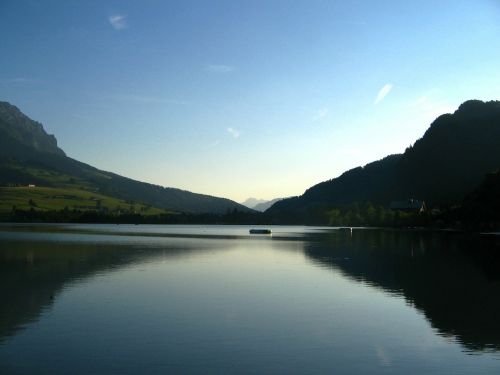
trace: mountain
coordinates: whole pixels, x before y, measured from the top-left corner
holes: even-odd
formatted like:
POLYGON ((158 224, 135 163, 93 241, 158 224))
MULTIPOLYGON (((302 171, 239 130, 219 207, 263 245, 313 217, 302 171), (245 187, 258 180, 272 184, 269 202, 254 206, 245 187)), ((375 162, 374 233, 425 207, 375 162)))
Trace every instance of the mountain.
MULTIPOLYGON (((32 120, 21 112, 18 108, 6 102, 0 102, 0 134, 2 134, 2 141, 5 135, 23 145, 37 151, 50 153, 64 156, 66 154, 57 145, 57 141, 54 135, 47 134, 43 128, 42 124, 32 120)), ((10 150, 12 148, 4 142, 2 142, 2 151, 6 152, 6 148, 10 150)))
POLYGON ((253 209, 256 205, 267 202, 267 200, 250 197, 243 202, 241 204, 249 208, 253 209))
POLYGON ((246 207, 228 199, 193 193, 188 191, 141 182, 109 172, 101 170, 66 156, 63 150, 59 148, 55 137, 46 133, 41 124, 30 119, 16 107, 6 102, 0 102, 0 186, 9 186, 33 184, 46 187, 61 188, 90 192, 132 203, 137 203, 171 211, 193 213, 223 213, 236 210, 246 212, 251 211, 246 207))
POLYGON ((284 199, 282 198, 276 198, 272 200, 268 200, 252 198, 248 198, 248 199, 241 203, 247 207, 260 212, 264 212, 265 211, 275 203, 278 201, 284 199))
POLYGON ((275 204, 266 212, 280 219, 305 217, 316 218, 326 210, 336 207, 343 207, 356 203, 367 202, 387 206, 394 200, 403 200, 414 198, 426 201, 429 207, 453 204, 461 201, 466 194, 478 186, 486 174, 496 170, 500 167, 500 101, 481 102, 475 99, 464 103, 452 114, 446 114, 437 118, 423 136, 401 154, 391 155, 362 167, 354 168, 331 180, 320 183, 310 188, 301 196, 283 200, 275 204))
POLYGON ((267 201, 262 202, 258 204, 253 207, 252 208, 257 211, 262 212, 266 211, 268 209, 277 202, 283 199, 284 198, 275 198, 275 199, 267 201))
POLYGON ((497 229, 499 228, 500 220, 500 170, 487 175, 481 184, 472 192, 465 197, 461 210, 462 212, 462 220, 471 222, 477 226, 486 223, 497 223, 493 227, 497 229))

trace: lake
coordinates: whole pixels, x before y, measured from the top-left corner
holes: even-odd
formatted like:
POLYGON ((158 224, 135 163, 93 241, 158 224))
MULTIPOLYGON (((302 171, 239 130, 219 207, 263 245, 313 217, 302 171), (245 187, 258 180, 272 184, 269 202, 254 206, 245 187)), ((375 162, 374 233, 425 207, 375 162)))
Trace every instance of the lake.
POLYGON ((0 226, 0 374, 95 374, 238 373, 261 374, 500 374, 500 236, 466 236, 459 233, 299 227, 272 227, 273 235, 249 235, 247 226, 77 225, 4 225, 0 226))

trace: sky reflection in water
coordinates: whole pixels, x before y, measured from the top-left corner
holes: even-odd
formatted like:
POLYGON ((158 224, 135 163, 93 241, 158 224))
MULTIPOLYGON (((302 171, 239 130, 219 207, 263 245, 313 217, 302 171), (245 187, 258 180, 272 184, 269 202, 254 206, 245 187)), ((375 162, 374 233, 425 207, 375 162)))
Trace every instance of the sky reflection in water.
POLYGON ((498 240, 482 238, 468 239, 456 234, 365 230, 346 231, 288 227, 273 227, 273 236, 248 236, 248 227, 130 226, 1 226, 0 231, 0 273, 3 304, 0 314, 0 373, 163 373, 167 372, 322 373, 494 373, 500 370, 499 275, 498 240))

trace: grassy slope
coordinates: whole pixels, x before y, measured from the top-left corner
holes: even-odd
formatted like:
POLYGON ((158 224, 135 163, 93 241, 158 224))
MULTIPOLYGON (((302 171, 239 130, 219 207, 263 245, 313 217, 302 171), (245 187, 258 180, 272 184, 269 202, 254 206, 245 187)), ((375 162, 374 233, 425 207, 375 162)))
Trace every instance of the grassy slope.
POLYGON ((126 201, 133 201, 170 211, 193 213, 225 213, 232 210, 245 211, 250 211, 249 209, 228 199, 189 192, 178 189, 165 187, 142 182, 97 169, 89 165, 67 157, 62 153, 42 152, 7 131, 2 131, 2 119, 0 115, 0 186, 24 186, 31 184, 48 187, 75 188, 95 192, 126 201))
POLYGON ((43 181, 42 185, 46 186, 79 189, 88 190, 95 190, 96 187, 84 180, 67 174, 45 168, 39 167, 35 165, 25 164, 24 165, 16 162, 11 161, 7 166, 12 170, 32 176, 34 181, 43 181))
POLYGON ((89 210, 104 209, 112 213, 121 211, 134 212, 146 215, 152 215, 164 213, 167 211, 137 203, 132 204, 123 200, 114 198, 94 192, 72 187, 45 187, 37 186, 33 188, 25 187, 0 187, 0 213, 11 212, 13 205, 18 209, 28 210, 32 207, 37 210, 60 210, 64 209, 85 211, 89 210), (30 199, 34 202, 35 206, 30 205, 30 199))
POLYGON ((28 210, 32 208, 43 211, 64 209, 84 211, 94 210, 103 210, 108 213, 131 212, 143 215, 155 215, 169 212, 168 211, 138 202, 132 202, 98 193, 98 187, 80 178, 28 163, 22 164, 12 160, 3 164, 4 168, 24 174, 29 182, 37 185, 34 189, 26 186, 8 187, 0 187, 0 214, 10 213, 14 205, 17 209, 28 210), (30 205, 30 199, 34 202, 35 206, 30 205))

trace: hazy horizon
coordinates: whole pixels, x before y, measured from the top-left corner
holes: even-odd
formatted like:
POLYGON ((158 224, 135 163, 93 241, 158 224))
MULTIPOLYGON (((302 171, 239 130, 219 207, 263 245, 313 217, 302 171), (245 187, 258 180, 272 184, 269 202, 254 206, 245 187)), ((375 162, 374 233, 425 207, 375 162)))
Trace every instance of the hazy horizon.
POLYGON ((4 51, 8 51, 0 69, 0 99, 15 105, 57 137, 60 146, 70 157, 138 180, 241 201, 251 197, 265 200, 302 194, 309 186, 335 177, 346 170, 404 150, 424 134, 431 122, 442 113, 452 112, 468 99, 498 100, 500 50, 495 48, 500 36, 500 5, 494 0, 425 2, 412 4, 388 1, 370 2, 312 1, 292 4, 284 1, 218 2, 63 2, 4 1, 0 6, 4 51))

